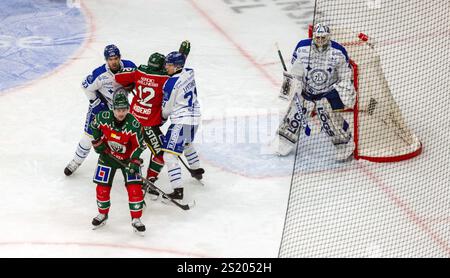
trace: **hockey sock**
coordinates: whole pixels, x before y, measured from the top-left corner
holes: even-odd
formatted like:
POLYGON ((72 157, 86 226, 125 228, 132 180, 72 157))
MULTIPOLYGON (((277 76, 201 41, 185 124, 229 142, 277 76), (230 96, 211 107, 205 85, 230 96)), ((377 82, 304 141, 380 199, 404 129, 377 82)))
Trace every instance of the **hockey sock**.
POLYGON ((192 145, 189 145, 189 146, 185 148, 184 154, 189 164, 191 169, 196 169, 200 168, 200 161, 198 155, 196 151, 192 145))
POLYGON ((103 214, 107 214, 109 213, 110 203, 110 195, 111 187, 98 184, 96 188, 97 200, 97 204, 99 213, 103 214))
POLYGON ((79 143, 76 150, 74 158, 74 161, 78 163, 79 164, 83 163, 83 162, 88 155, 92 146, 91 140, 92 140, 88 135, 84 134, 79 143))
POLYGON ((182 187, 181 178, 181 168, 178 162, 178 156, 174 154, 165 152, 167 153, 164 153, 164 160, 168 168, 168 174, 170 182, 171 185, 173 189, 182 187))
POLYGON ((147 172, 147 179, 154 178, 158 177, 159 174, 164 165, 164 162, 163 155, 159 155, 157 156, 153 156, 150 162, 147 172))
POLYGON ((141 185, 137 184, 129 184, 128 183, 127 188, 129 199, 129 203, 130 213, 132 218, 139 218, 142 216, 143 202, 143 193, 141 187, 141 185))

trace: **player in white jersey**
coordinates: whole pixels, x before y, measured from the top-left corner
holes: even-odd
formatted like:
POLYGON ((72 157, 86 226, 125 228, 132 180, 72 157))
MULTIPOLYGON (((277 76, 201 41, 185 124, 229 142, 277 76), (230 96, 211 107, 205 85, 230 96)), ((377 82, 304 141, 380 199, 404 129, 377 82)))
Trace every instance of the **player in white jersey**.
POLYGON ((192 170, 201 170, 195 178, 202 179, 203 169, 200 168, 200 162, 196 151, 192 144, 196 132, 200 123, 200 106, 197 97, 197 91, 195 82, 193 69, 188 68, 184 68, 185 60, 185 56, 179 52, 174 51, 167 55, 165 65, 167 73, 171 76, 166 82, 163 89, 164 94, 162 115, 163 120, 170 119, 171 124, 163 140, 164 161, 168 168, 168 173, 171 185, 174 191, 169 194, 172 199, 183 199, 183 187, 181 179, 181 168, 179 164, 178 158, 183 152, 192 170))
POLYGON ((112 101, 114 93, 123 86, 115 81, 114 75, 121 70, 125 68, 136 68, 136 65, 130 61, 121 59, 120 50, 114 45, 107 45, 104 50, 104 55, 106 63, 94 70, 82 83, 82 87, 90 103, 88 110, 84 129, 84 133, 77 146, 74 157, 69 163, 64 170, 65 175, 68 176, 72 174, 82 163, 88 155, 92 146, 92 131, 90 127, 90 123, 95 116, 102 111, 108 110, 112 108, 112 101))
POLYGON ((330 40, 330 29, 326 25, 318 24, 313 29, 313 39, 300 40, 294 51, 291 62, 292 66, 290 72, 285 72, 281 93, 281 97, 290 101, 289 109, 277 132, 279 136, 277 153, 284 156, 289 154, 294 148, 298 138, 303 134, 310 135, 309 120, 313 111, 316 112, 321 124, 321 130, 325 132, 336 149, 335 159, 339 161, 345 161, 352 155, 355 146, 349 125, 338 111, 348 108, 353 108, 356 94, 353 84, 353 75, 347 52, 343 46, 334 41, 330 40))

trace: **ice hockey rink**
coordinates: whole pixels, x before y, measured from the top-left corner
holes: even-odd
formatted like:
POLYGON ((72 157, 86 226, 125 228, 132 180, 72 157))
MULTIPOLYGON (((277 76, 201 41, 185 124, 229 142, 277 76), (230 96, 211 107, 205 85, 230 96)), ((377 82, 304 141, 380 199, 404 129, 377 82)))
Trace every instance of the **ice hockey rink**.
MULTIPOLYGON (((278 96, 282 78, 282 68, 276 52, 276 42, 288 60, 294 47, 299 40, 307 36, 307 26, 312 20, 314 1, 303 1, 292 9, 293 1, 165 0, 89 0, 76 1, 31 0, 3 5, 0 15, 6 24, 1 25, 0 44, 0 110, 3 116, 0 141, 0 188, 0 257, 278 257, 288 200, 294 156, 282 158, 272 155, 268 147, 286 105, 278 96), (121 175, 117 176, 111 194, 111 209, 107 225, 98 230, 92 230, 91 221, 97 214, 95 186, 92 180, 98 156, 93 150, 82 166, 70 178, 63 175, 63 169, 73 156, 78 141, 82 134, 88 102, 81 88, 81 81, 94 69, 104 63, 103 48, 112 43, 120 47, 122 58, 144 65, 152 52, 168 53, 177 49, 182 40, 190 40, 192 47, 186 66, 195 70, 203 123, 196 139, 202 166, 206 172, 202 186, 184 171, 185 199, 196 201, 196 206, 187 212, 176 207, 148 200, 142 221, 148 229, 144 238, 135 235, 130 224, 127 195, 121 175)), ((436 146, 448 141, 448 128, 433 135, 433 129, 421 120, 425 116, 436 122, 450 105, 447 96, 439 99, 444 105, 431 113, 424 108, 432 105, 433 99, 423 99, 424 107, 421 111, 409 110, 406 97, 396 99, 403 108, 409 125, 425 144, 424 153, 418 158, 396 164, 395 168, 363 161, 353 161, 347 164, 323 164, 312 161, 304 164, 305 175, 309 175, 308 192, 333 183, 337 173, 346 173, 361 183, 349 185, 344 194, 365 203, 372 197, 377 200, 372 206, 394 215, 386 225, 404 226, 405 233, 396 235, 378 235, 366 240, 330 219, 328 227, 317 225, 314 214, 305 215, 303 220, 312 222, 303 239, 321 240, 312 236, 322 229, 334 229, 343 233, 338 246, 357 244, 366 251, 356 256, 376 257, 391 256, 384 236, 401 243, 405 237, 432 248, 428 256, 450 256, 449 215, 435 215, 428 205, 423 210, 421 204, 434 200, 433 189, 422 191, 424 182, 421 173, 434 158, 449 163, 448 145, 439 152, 436 146), (400 191, 386 181, 399 176, 418 193, 414 199, 404 199, 400 191)), ((435 204, 450 211, 449 173, 438 176, 443 182, 436 191, 447 193, 446 202, 435 204)), ((355 207, 342 210, 344 223, 363 213, 355 207)), ((375 229, 382 217, 381 212, 378 217, 362 223, 360 229, 375 229)), ((356 254, 336 252, 327 253, 306 252, 304 256, 351 256, 356 254)), ((337 192, 324 192, 323 202, 340 202, 337 192)), ((165 167, 157 184, 168 190, 168 177, 165 167)), ((435 70, 445 67, 443 62, 435 64, 435 70)), ((322 207, 321 200, 317 199, 317 212, 322 207)), ((149 154, 147 150, 143 156, 147 165, 149 154)))

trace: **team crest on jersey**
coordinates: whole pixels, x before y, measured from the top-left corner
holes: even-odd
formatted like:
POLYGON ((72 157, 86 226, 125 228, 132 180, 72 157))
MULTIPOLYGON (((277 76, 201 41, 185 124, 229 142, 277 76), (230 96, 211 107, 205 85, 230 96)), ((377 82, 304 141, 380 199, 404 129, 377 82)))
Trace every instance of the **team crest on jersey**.
POLYGON ((108 144, 112 151, 114 152, 123 154, 126 153, 126 146, 123 145, 119 143, 111 141, 109 141, 108 144))
POLYGON ((325 85, 323 84, 327 84, 329 79, 328 75, 326 71, 322 69, 315 69, 313 70, 312 70, 310 74, 309 73, 310 79, 314 84, 315 85, 319 87, 325 85))

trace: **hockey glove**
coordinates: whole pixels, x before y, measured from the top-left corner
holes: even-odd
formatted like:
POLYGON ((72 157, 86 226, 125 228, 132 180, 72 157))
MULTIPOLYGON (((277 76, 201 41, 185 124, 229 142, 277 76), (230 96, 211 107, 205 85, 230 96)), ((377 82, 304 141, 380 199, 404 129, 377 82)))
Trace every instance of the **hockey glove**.
POLYGON ((133 175, 137 173, 139 173, 140 167, 143 162, 142 159, 131 159, 128 165, 125 170, 128 174, 133 175))
POLYGON ((93 113, 95 115, 97 115, 99 112, 108 110, 109 109, 106 103, 104 103, 101 99, 97 97, 96 99, 88 101, 90 102, 89 106, 89 110, 93 112, 90 113, 93 113))
POLYGON ((109 153, 109 151, 108 147, 105 142, 104 142, 102 138, 98 138, 100 139, 94 140, 93 139, 92 144, 96 153, 101 154, 105 154, 109 153))
POLYGON ((186 40, 182 42, 179 49, 179 52, 185 55, 185 57, 187 57, 190 51, 190 42, 187 40, 186 40))

